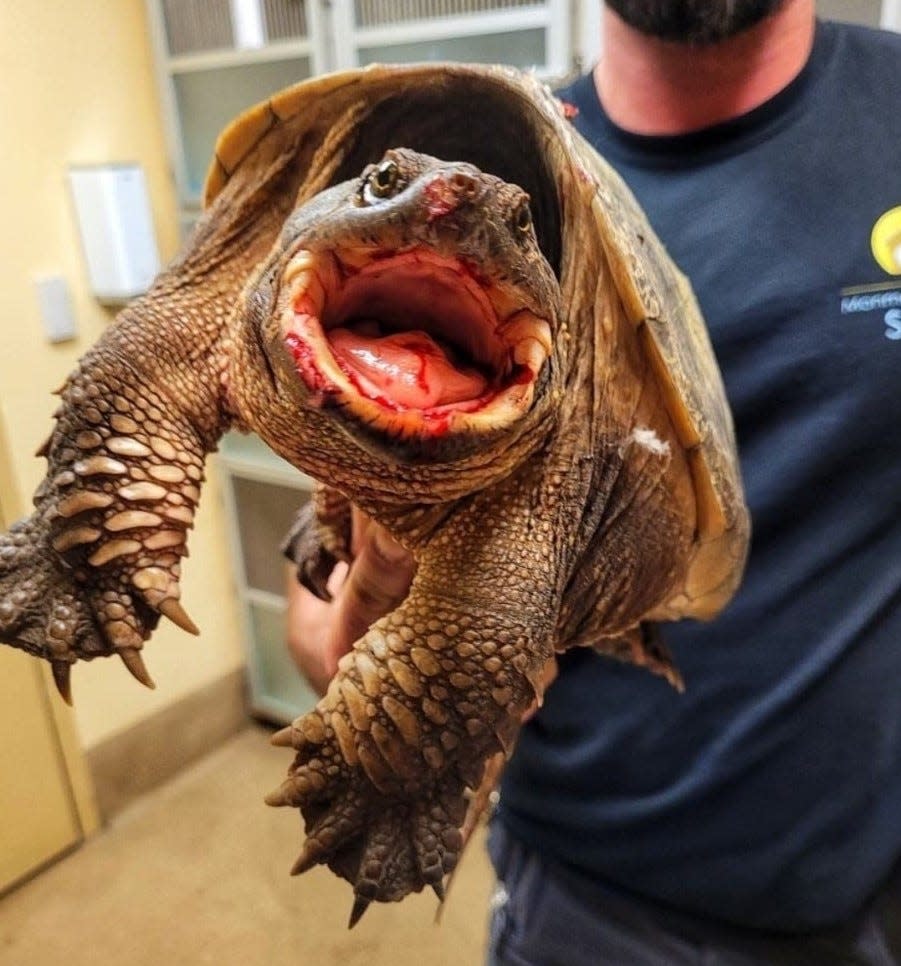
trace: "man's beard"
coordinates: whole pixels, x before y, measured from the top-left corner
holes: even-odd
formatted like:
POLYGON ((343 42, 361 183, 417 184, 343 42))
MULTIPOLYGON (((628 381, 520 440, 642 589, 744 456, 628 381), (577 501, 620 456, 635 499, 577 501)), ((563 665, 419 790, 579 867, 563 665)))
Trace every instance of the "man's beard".
POLYGON ((664 40, 693 44, 710 44, 729 38, 756 24, 782 6, 784 0, 606 0, 608 6, 628 24, 643 33, 664 40))

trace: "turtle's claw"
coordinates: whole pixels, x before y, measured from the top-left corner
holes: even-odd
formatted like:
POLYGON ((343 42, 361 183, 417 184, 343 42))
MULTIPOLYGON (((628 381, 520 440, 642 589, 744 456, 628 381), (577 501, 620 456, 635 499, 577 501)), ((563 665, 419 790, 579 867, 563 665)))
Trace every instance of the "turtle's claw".
POLYGON ((356 894, 348 924, 349 929, 354 927, 359 921, 369 906, 372 900, 356 894))
POLYGON ((155 689, 155 683, 149 674, 144 663, 139 650, 135 648, 123 648, 117 651, 125 666, 135 679, 150 689, 155 689))
POLYGON ((338 774, 329 775, 323 760, 338 761, 328 754, 327 747, 310 739, 318 736, 315 724, 303 719, 276 735, 276 744, 302 745, 286 781, 266 799, 269 804, 299 807, 305 820, 307 836, 301 853, 291 871, 293 875, 301 874, 318 864, 326 864, 338 875, 352 883, 356 897, 350 923, 354 926, 370 903, 395 901, 429 886, 441 902, 445 895, 444 879, 455 867, 464 843, 460 830, 466 811, 462 780, 445 774, 432 787, 409 795, 402 786, 378 789, 361 768, 341 763, 338 774))
POLYGON ((159 612, 165 616, 180 628, 191 634, 196 636, 200 634, 200 630, 187 613, 177 598, 170 597, 163 600, 158 606, 159 612))
POLYGON ((369 908, 369 904, 373 901, 363 896, 355 896, 353 908, 350 911, 350 918, 347 922, 347 928, 352 929, 363 917, 363 913, 369 908))
POLYGON ((72 707, 73 703, 71 688, 71 664, 64 661, 51 661, 54 681, 58 691, 65 703, 72 707))
POLYGON ((0 641, 50 661, 56 687, 65 702, 72 704, 71 667, 78 660, 118 654, 131 674, 147 687, 155 687, 139 652, 159 616, 112 571, 94 573, 67 565, 46 545, 46 529, 32 519, 16 524, 8 534, 0 534, 0 641), (84 574, 89 574, 95 579, 88 581, 84 574))

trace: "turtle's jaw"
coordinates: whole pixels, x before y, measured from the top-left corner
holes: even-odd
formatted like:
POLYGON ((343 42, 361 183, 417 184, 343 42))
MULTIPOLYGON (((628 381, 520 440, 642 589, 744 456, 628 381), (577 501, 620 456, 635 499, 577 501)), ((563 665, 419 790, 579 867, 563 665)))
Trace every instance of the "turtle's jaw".
POLYGON ((377 254, 347 248, 328 252, 297 251, 283 273, 279 306, 282 337, 313 403, 320 406, 340 404, 342 417, 360 421, 370 436, 373 432, 397 439, 428 438, 493 433, 510 425, 530 409, 540 371, 551 352, 551 325, 525 307, 513 288, 482 279, 462 260, 443 256, 424 248, 377 254))

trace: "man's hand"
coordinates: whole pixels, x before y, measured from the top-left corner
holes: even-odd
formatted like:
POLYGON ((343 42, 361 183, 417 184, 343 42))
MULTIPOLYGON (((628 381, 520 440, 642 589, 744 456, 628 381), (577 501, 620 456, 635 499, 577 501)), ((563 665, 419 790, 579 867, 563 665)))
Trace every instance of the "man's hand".
POLYGON ((341 658, 374 622, 396 607, 406 596, 415 572, 415 560, 383 528, 355 510, 353 518, 352 551, 354 559, 350 567, 339 562, 329 580, 328 587, 334 600, 324 603, 299 584, 292 567, 288 579, 287 643, 296 664, 318 694, 324 694, 341 658))

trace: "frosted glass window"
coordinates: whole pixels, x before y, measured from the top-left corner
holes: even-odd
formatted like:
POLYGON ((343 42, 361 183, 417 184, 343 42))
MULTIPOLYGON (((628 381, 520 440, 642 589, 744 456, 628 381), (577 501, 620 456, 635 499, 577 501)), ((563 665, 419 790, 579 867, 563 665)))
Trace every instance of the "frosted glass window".
POLYGON ((184 119, 183 128, 184 153, 189 196, 193 199, 199 198, 216 140, 224 127, 240 112, 279 91, 310 76, 310 65, 307 57, 227 67, 189 71, 173 76, 180 117, 184 119))
POLYGON ((355 0, 355 21, 358 26, 373 26, 387 24, 396 24, 401 21, 476 14, 486 12, 534 6, 537 0, 355 0))
POLYGON ((543 28, 532 29, 477 36, 428 40, 412 43, 359 47, 359 62, 361 66, 375 62, 389 62, 410 63, 441 60, 482 63, 502 63, 525 69, 546 63, 546 34, 543 28))
POLYGON ((863 24, 871 26, 879 26, 882 4, 881 0, 817 0, 816 7, 817 15, 825 19, 829 19, 863 24))
POLYGON ((305 37, 307 33, 307 28, 305 6, 303 0, 262 0, 262 7, 267 39, 271 41, 305 37))
POLYGON ((242 556, 248 587, 283 596, 285 589, 284 569, 287 562, 278 549, 280 544, 293 521, 297 511, 309 496, 306 492, 280 485, 233 476, 234 495, 242 556))

